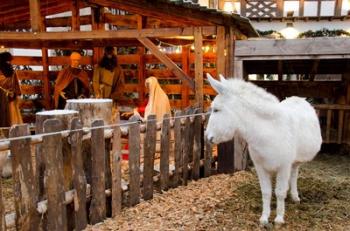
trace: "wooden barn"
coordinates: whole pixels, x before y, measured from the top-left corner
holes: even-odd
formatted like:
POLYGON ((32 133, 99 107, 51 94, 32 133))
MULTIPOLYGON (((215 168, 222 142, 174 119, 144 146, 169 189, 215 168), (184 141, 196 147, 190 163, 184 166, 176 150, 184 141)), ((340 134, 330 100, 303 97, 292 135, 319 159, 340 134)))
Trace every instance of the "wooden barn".
POLYGON ((204 73, 208 72, 214 75, 221 73, 228 76, 233 76, 233 60, 236 40, 258 36, 249 20, 237 14, 229 14, 182 0, 176 1, 165 0, 149 1, 87 0, 64 1, 48 0, 44 1, 32 0, 17 0, 13 1, 1 1, 0 10, 0 45, 2 49, 14 48, 35 49, 40 49, 39 55, 33 56, 30 49, 25 54, 15 56, 13 62, 17 66, 23 95, 22 110, 25 122, 32 122, 34 113, 44 108, 48 109, 52 108, 52 100, 53 86, 59 70, 65 65, 69 64, 69 52, 78 50, 84 54, 81 62, 84 68, 91 73, 94 66, 103 55, 103 46, 115 46, 118 51, 118 61, 124 71, 126 84, 123 105, 131 106, 136 105, 143 101, 144 93, 144 80, 149 76, 156 76, 171 100, 171 107, 176 108, 184 108, 190 105, 205 106, 204 94, 207 98, 215 93, 203 81, 204 73))

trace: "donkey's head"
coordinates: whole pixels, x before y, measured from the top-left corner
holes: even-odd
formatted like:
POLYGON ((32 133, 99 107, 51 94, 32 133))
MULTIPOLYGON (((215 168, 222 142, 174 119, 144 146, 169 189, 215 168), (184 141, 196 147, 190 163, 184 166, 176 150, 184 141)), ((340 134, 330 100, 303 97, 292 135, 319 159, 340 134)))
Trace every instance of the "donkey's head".
POLYGON ((220 75, 220 81, 215 80, 210 74, 207 74, 207 78, 209 82, 213 88, 218 94, 215 98, 211 104, 211 114, 207 126, 205 134, 209 142, 217 144, 228 141, 232 139, 234 135, 237 130, 239 124, 239 120, 238 115, 233 111, 237 109, 237 102, 228 85, 228 81, 224 77, 220 75))

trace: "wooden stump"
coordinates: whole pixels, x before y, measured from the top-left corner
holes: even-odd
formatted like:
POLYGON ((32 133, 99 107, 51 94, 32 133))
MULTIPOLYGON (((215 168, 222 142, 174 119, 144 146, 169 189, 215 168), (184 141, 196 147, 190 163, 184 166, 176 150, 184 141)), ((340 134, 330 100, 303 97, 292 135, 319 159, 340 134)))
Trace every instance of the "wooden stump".
MULTIPOLYGON (((91 127, 92 123, 96 120, 103 120, 105 126, 112 123, 112 115, 113 101, 110 99, 72 99, 66 101, 66 109, 75 110, 79 112, 79 117, 84 127, 91 127)), ((87 183, 91 184, 92 180, 91 179, 92 166, 91 157, 91 140, 84 140, 82 149, 84 161, 84 169, 87 180, 87 183)), ((106 188, 111 188, 111 177, 110 158, 109 158, 111 147, 111 143, 110 139, 105 139, 105 167, 106 171, 105 174, 106 184, 106 188)))
MULTIPOLYGON (((73 110, 52 110, 50 111, 45 111, 36 113, 36 124, 35 133, 40 134, 44 132, 43 125, 46 120, 51 119, 58 119, 62 124, 64 130, 70 129, 70 122, 74 117, 78 117, 78 112, 73 110)), ((67 139, 63 139, 63 148, 62 148, 64 167, 64 184, 65 190, 69 190, 71 186, 72 182, 71 153, 71 148, 68 143, 67 139)), ((44 163, 44 159, 45 155, 43 155, 42 151, 42 147, 40 144, 36 146, 36 159, 35 163, 36 165, 35 170, 36 168, 36 179, 38 180, 37 184, 39 187, 39 196, 41 200, 44 193, 44 180, 43 182, 45 168, 44 163)))
POLYGON ((67 100, 65 109, 75 110, 79 112, 79 117, 84 127, 91 127, 92 122, 96 120, 103 120, 105 125, 107 124, 111 124, 112 120, 112 113, 113 101, 110 99, 70 99, 72 100, 67 100))

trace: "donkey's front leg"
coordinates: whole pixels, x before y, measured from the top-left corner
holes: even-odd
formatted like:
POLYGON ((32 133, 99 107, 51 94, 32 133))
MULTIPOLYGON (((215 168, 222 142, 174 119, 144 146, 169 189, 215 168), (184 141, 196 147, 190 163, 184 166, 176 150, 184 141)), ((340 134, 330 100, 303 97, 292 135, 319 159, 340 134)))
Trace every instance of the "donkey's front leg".
POLYGON ((284 222, 285 204, 285 200, 287 193, 289 184, 289 180, 291 171, 291 166, 284 166, 280 168, 281 169, 277 172, 276 187, 275 192, 277 200, 277 204, 276 213, 277 215, 274 221, 276 225, 277 224, 283 224, 284 222))
POLYGON ((271 177, 269 173, 264 169, 260 166, 256 166, 256 169, 258 176, 261 189, 262 196, 263 208, 262 214, 259 221, 261 225, 265 225, 268 224, 268 219, 270 215, 271 210, 270 207, 272 190, 271 181, 271 177))

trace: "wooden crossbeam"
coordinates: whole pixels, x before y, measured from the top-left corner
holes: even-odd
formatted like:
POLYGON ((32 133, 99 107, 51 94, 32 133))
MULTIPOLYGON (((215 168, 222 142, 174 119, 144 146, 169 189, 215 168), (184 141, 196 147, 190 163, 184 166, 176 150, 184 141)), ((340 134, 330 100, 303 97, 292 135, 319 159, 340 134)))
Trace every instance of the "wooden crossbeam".
POLYGON ((189 86, 193 89, 194 89, 194 83, 192 79, 180 68, 168 57, 159 50, 158 48, 150 39, 146 38, 138 38, 139 41, 146 47, 150 50, 153 55, 154 55, 162 62, 179 78, 184 81, 188 83, 189 86))

